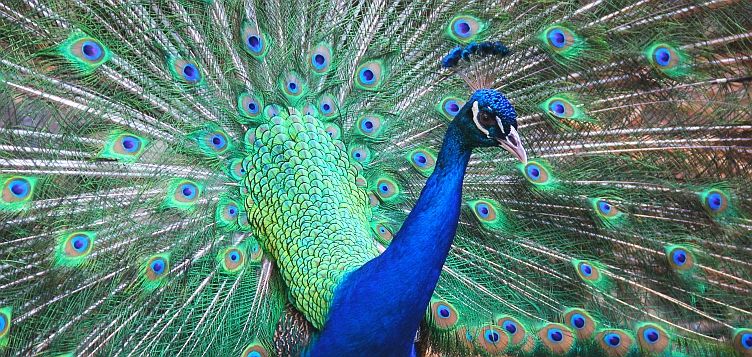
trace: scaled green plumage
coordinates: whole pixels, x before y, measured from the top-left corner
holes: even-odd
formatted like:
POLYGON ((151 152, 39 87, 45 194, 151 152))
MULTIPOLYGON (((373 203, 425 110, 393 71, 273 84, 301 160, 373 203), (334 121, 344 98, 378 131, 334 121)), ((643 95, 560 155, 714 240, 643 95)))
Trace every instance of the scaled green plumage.
POLYGON ((292 304, 318 329, 323 325, 336 287, 345 274, 360 266, 378 254, 368 225, 371 215, 364 190, 356 186, 355 178, 357 174, 355 167, 350 165, 342 142, 331 138, 324 130, 322 123, 314 117, 295 113, 274 118, 271 123, 259 126, 256 131, 254 146, 249 157, 251 165, 258 170, 251 171, 244 183, 250 193, 248 197, 253 203, 249 213, 253 228, 265 250, 271 253, 287 285, 292 304))

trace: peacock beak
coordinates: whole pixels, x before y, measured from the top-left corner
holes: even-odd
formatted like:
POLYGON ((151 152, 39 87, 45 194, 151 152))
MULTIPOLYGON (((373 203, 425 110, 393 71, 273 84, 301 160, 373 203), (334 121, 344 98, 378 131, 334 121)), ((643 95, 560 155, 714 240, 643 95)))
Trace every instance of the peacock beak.
POLYGON ((496 139, 500 146, 512 154, 516 158, 522 162, 523 164, 527 164, 527 155, 517 131, 514 127, 510 127, 510 131, 507 135, 505 139, 496 139))

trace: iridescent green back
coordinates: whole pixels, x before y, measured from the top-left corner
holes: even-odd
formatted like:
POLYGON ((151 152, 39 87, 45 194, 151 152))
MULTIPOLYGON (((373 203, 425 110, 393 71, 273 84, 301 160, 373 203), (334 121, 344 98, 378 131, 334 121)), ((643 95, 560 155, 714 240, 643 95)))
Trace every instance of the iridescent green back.
POLYGON ((333 139, 325 130, 324 124, 312 115, 275 116, 269 124, 264 124, 255 129, 255 138, 246 169, 249 173, 244 183, 250 193, 246 201, 252 225, 265 251, 273 257, 287 285, 291 302, 317 327, 323 326, 334 290, 343 276, 378 255, 368 223, 371 215, 365 190, 356 186, 357 169, 349 161, 340 140, 333 139))

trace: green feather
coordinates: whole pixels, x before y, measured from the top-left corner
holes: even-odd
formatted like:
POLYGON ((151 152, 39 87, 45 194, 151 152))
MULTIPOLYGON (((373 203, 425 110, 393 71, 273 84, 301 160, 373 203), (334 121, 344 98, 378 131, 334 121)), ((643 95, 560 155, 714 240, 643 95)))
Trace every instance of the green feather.
POLYGON ((582 55, 588 48, 586 40, 581 36, 567 26, 557 24, 546 27, 538 34, 538 38, 542 43, 542 47, 547 51, 553 54, 558 61, 573 61, 582 55))
POLYGON ((221 268, 223 272, 230 274, 236 273, 240 271, 245 265, 248 258, 246 254, 246 250, 244 244, 239 246, 232 246, 225 249, 218 254, 216 259, 221 268))
POLYGON ((264 101, 260 97, 254 94, 243 92, 237 97, 237 108, 241 119, 241 123, 258 123, 263 116, 264 101))
POLYGON ((91 231, 76 231, 69 233, 63 234, 58 237, 55 252, 55 266, 74 267, 87 263, 96 239, 96 233, 91 231))
POLYGON ((604 292, 608 292, 613 286, 613 282, 608 278, 607 273, 602 264, 596 261, 586 260, 572 259, 571 263, 580 279, 584 282, 604 292))
POLYGON ((220 227, 230 232, 239 230, 239 217, 245 214, 245 211, 241 209, 238 202, 227 197, 220 197, 220 198, 217 204, 215 215, 215 221, 218 227, 220 227))
POLYGON ((133 162, 137 161, 140 155, 144 152, 150 141, 146 137, 139 136, 120 130, 115 130, 110 132, 103 148, 99 155, 101 157, 115 159, 125 162, 133 162))
POLYGON ((2 190, 0 197, 0 211, 20 211, 28 208, 33 199, 35 193, 38 180, 36 177, 26 176, 8 176, 0 175, 0 179, 2 190))
POLYGON ((157 254, 145 259, 141 266, 140 275, 141 286, 144 291, 148 293, 152 292, 156 289, 166 284, 169 273, 170 265, 170 253, 163 253, 161 254, 157 254))
POLYGON ((481 224, 486 228, 490 230, 504 229, 508 223, 504 213, 499 204, 499 203, 494 200, 488 199, 481 199, 477 200, 471 200, 466 203, 481 224))
POLYGON ((476 40, 485 30, 487 26, 486 22, 482 21, 476 17, 471 15, 457 15, 450 20, 446 28, 446 35, 451 39, 457 42, 464 43, 469 43, 476 40))
POLYGON ((165 197, 161 207, 166 208, 175 208, 181 210, 191 210, 196 204, 202 194, 204 189, 202 185, 194 181, 178 178, 170 181, 165 191, 165 197))
POLYGON ((653 67, 668 77, 675 78, 683 77, 691 74, 691 68, 688 63, 689 59, 684 52, 673 45, 661 42, 655 42, 645 48, 643 54, 653 67))
POLYGON ((235 149, 231 139, 223 129, 216 125, 212 124, 209 124, 204 127, 191 133, 190 135, 197 144, 198 148, 206 155, 212 157, 218 157, 227 155, 228 153, 232 153, 235 149))
POLYGON ((432 174, 436 164, 436 154, 432 149, 419 147, 408 152, 406 156, 407 161, 411 164, 413 168, 419 172, 423 177, 428 177, 432 174))
POLYGON ((0 348, 3 348, 7 346, 9 341, 11 331, 12 323, 12 307, 7 306, 0 308, 0 348))
POLYGON ((73 31, 68 38, 57 47, 59 54, 65 58, 79 70, 84 73, 88 73, 92 72, 111 59, 112 55, 111 51, 103 44, 98 40, 81 31, 73 31))
POLYGON ((588 116, 582 104, 577 100, 573 94, 569 93, 560 93, 549 98, 539 104, 539 108, 550 118, 556 123, 566 123, 566 119, 577 122, 596 122, 596 120, 588 116))

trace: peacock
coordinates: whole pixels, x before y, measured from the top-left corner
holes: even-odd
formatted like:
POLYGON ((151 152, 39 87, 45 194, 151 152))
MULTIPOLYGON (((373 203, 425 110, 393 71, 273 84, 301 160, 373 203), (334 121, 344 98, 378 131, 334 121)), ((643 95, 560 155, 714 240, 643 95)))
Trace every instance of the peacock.
POLYGON ((285 0, 0 0, 0 354, 24 356, 581 356, 752 356, 752 4, 745 0, 285 0))

